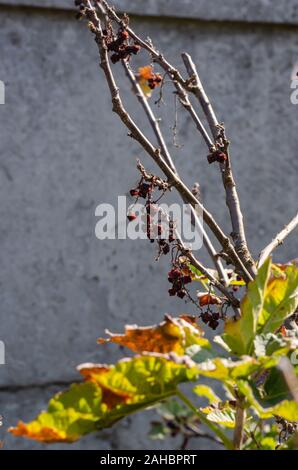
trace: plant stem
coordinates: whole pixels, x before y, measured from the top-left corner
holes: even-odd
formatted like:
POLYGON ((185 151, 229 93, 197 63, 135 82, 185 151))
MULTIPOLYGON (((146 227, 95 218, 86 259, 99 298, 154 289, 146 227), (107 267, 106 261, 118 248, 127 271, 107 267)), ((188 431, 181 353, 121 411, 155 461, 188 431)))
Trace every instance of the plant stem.
POLYGON ((179 389, 177 389, 176 394, 180 399, 183 402, 197 415, 202 423, 209 427, 219 438, 223 443, 228 450, 233 450, 234 448, 232 441, 228 438, 220 428, 208 420, 205 416, 179 389))
POLYGON ((242 405, 241 401, 238 401, 237 404, 235 422, 234 436, 233 439, 234 450, 241 450, 242 443, 243 441, 244 431, 244 427, 246 415, 246 412, 242 405))

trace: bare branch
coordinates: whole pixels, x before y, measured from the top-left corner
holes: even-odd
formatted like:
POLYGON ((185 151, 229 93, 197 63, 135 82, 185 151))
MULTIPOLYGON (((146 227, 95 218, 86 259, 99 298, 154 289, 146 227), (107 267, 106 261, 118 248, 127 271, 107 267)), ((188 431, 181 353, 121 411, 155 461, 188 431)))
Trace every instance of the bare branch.
POLYGON ((174 84, 176 88, 178 96, 179 96, 180 102, 189 113, 194 122, 196 127, 201 134, 210 152, 214 150, 215 147, 214 144, 205 128, 192 105, 188 96, 186 92, 178 81, 174 81, 174 84))
POLYGON ((298 213, 297 213, 294 218, 290 221, 288 225, 285 226, 282 231, 279 232, 275 237, 270 244, 263 249, 259 257, 258 267, 259 265, 259 268, 278 246, 282 245, 286 237, 297 227, 298 223, 298 213))
POLYGON ((254 276, 256 271, 254 262, 248 250, 243 221, 243 216, 241 210, 239 197, 237 191, 236 186, 231 167, 231 159, 228 150, 228 142, 224 134, 224 128, 219 123, 209 99, 204 89, 195 65, 189 54, 183 53, 182 58, 192 83, 194 94, 198 99, 205 115, 214 139, 214 145, 217 147, 220 138, 223 142, 221 143, 225 146, 224 150, 228 158, 225 164, 220 164, 220 168, 222 175, 223 182, 226 193, 226 202, 230 214, 232 226, 232 236, 235 245, 236 251, 252 276, 254 276))
POLYGON ((190 55, 186 53, 182 53, 182 58, 184 62, 185 66, 190 77, 193 87, 193 91, 199 101, 207 120, 215 142, 217 141, 218 135, 218 126, 219 124, 215 114, 208 97, 203 87, 197 71, 197 69, 190 55))

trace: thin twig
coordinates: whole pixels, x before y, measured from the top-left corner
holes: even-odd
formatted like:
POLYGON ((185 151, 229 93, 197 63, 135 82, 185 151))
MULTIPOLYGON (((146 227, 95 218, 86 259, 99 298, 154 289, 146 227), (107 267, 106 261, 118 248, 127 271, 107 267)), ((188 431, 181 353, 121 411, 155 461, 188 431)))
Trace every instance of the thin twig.
POLYGON ((279 232, 275 237, 270 244, 263 249, 259 257, 258 267, 259 265, 259 268, 278 246, 282 245, 286 237, 297 227, 298 223, 298 212, 293 219, 284 227, 282 231, 279 232))

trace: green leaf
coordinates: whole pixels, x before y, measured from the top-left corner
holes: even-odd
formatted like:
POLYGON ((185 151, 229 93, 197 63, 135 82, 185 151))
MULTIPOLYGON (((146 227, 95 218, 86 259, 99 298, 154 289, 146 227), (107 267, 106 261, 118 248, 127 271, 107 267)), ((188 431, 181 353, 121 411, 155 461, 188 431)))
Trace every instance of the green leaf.
POLYGON ((85 378, 86 382, 78 385, 73 385, 69 391, 55 396, 50 402, 47 412, 43 412, 33 421, 28 424, 18 423, 17 427, 9 429, 14 435, 26 437, 44 442, 73 442, 83 435, 108 426, 131 413, 148 407, 170 396, 175 394, 178 384, 194 380, 198 374, 194 363, 187 357, 182 357, 173 355, 150 354, 123 360, 112 366, 89 364, 80 366, 79 370, 85 378))
POLYGON ((268 334, 257 335, 254 340, 254 349, 256 357, 276 355, 282 356, 280 355, 286 355, 288 351, 295 348, 297 345, 297 340, 294 338, 285 338, 280 335, 276 335, 272 333, 266 333, 268 334))
POLYGON ((88 383, 75 384, 71 386, 70 390, 64 393, 59 393, 50 400, 47 412, 42 412, 37 419, 26 425, 20 421, 17 427, 10 430, 15 436, 22 436, 48 443, 61 441, 68 442, 72 442, 86 434, 96 430, 96 424, 103 415, 101 403, 102 399, 102 390, 89 381, 88 383))
POLYGON ((258 318, 263 307, 266 286, 269 278, 271 264, 271 260, 269 258, 260 268, 256 277, 253 281, 248 284, 247 292, 241 303, 241 317, 237 320, 232 319, 227 321, 225 325, 223 338, 234 354, 241 356, 241 355, 250 354, 253 347, 253 341, 257 331, 258 318))
POLYGON ((292 396, 288 387, 284 379, 284 377, 280 370, 276 366, 270 370, 267 378, 264 384, 264 402, 268 406, 272 406, 278 403, 282 400, 287 399, 291 399, 292 396))
POLYGON ((296 309, 298 305, 298 268, 294 265, 289 265, 284 267, 283 276, 280 275, 271 277, 266 288, 264 304, 258 320, 258 327, 257 329, 258 333, 264 333, 274 332, 281 326, 288 316, 290 316, 296 309))
POLYGON ((207 361, 198 365, 198 370, 200 375, 226 382, 232 383, 241 378, 248 378, 251 374, 264 369, 270 368, 277 365, 278 359, 268 357, 257 359, 247 356, 238 361, 233 361, 229 359, 219 358, 207 361))
POLYGON ((292 400, 284 400, 273 406, 265 407, 264 402, 256 389, 253 384, 250 384, 246 381, 242 380, 238 380, 237 383, 239 389, 245 397, 250 406, 252 406, 254 409, 262 419, 266 419, 271 418, 275 416, 279 416, 289 421, 298 421, 298 403, 292 400))
POLYGON ((227 409, 219 410, 221 409, 215 409, 209 408, 201 409, 201 411, 207 414, 207 419, 212 422, 218 424, 227 428, 234 428, 235 426, 235 410, 230 409, 232 408, 227 407, 227 409))
POLYGON ((215 394, 211 388, 211 387, 204 385, 197 385, 193 390, 194 393, 201 397, 204 397, 208 399, 209 404, 215 404, 220 402, 220 398, 215 394))
POLYGON ((197 363, 201 363, 213 358, 217 357, 217 353, 211 349, 207 347, 202 347, 198 345, 195 344, 186 349, 186 354, 191 357, 192 360, 197 363))
POLYGON ((149 437, 153 440, 162 440, 170 434, 170 430, 168 426, 166 424, 159 422, 156 422, 152 423, 150 432, 149 433, 149 437))

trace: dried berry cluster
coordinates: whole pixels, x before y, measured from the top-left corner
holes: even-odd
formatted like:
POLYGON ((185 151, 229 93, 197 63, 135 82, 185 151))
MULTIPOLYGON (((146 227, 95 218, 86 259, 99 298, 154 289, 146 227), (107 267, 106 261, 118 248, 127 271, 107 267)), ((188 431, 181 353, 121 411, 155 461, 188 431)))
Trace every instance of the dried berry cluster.
POLYGON ((146 199, 153 191, 153 183, 144 182, 143 179, 142 179, 136 188, 131 189, 130 191, 130 195, 133 197, 140 197, 146 199))
POLYGON ((152 76, 148 79, 148 84, 149 88, 153 90, 158 86, 161 84, 162 80, 161 74, 152 72, 152 76))
POLYGON ((176 267, 174 267, 168 274, 168 279, 171 284, 172 284, 172 288, 168 291, 170 296, 175 296, 176 294, 179 298, 183 299, 187 294, 187 290, 185 288, 186 285, 192 282, 192 277, 188 274, 184 274, 184 273, 180 268, 176 267))
MULTIPOLYGON (((160 180, 152 177, 149 182, 144 180, 144 178, 141 179, 137 187, 130 190, 130 195, 136 199, 141 198, 146 199, 145 208, 145 213, 141 218, 141 219, 145 225, 145 230, 147 234, 147 238, 153 243, 157 240, 159 247, 159 256, 162 254, 167 255, 170 251, 170 244, 175 240, 174 231, 174 224, 170 221, 169 221, 167 216, 156 203, 153 199, 153 193, 156 188, 162 190, 165 194, 165 189, 162 182, 160 180), (167 226, 168 230, 165 230, 167 226)), ((129 221, 134 221, 137 217, 134 211, 130 211, 127 216, 129 221)))
POLYGON ((124 59, 128 59, 129 60, 132 54, 135 55, 141 50, 141 46, 137 44, 129 44, 129 34, 125 29, 121 28, 118 31, 118 32, 116 37, 109 32, 111 31, 104 30, 103 32, 106 38, 107 50, 114 53, 111 56, 111 62, 114 64, 124 59))
POLYGON ((225 163, 226 162, 228 157, 227 157, 226 153, 223 152, 219 150, 215 150, 215 151, 208 155, 207 158, 207 159, 210 165, 211 164, 215 162, 221 163, 225 163))
POLYGON ((219 311, 214 312, 210 310, 210 305, 222 305, 222 301, 220 298, 213 294, 209 293, 204 294, 200 293, 199 292, 197 296, 198 298, 199 304, 201 307, 208 306, 207 311, 201 314, 201 318, 204 323, 214 330, 218 327, 221 316, 219 311))
POLYGON ((219 324, 220 314, 219 312, 213 312, 209 311, 202 314, 201 313, 201 318, 204 323, 214 330, 216 330, 219 324))

